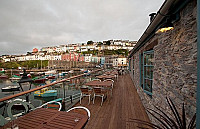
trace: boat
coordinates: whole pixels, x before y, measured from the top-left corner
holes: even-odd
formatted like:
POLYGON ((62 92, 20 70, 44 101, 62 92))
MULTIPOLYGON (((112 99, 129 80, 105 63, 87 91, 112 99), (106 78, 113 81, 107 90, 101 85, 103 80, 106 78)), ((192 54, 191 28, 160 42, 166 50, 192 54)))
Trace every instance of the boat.
POLYGON ((86 71, 86 69, 80 69, 81 73, 82 72, 86 71))
POLYGON ((58 74, 60 75, 58 76, 64 76, 68 74, 68 72, 63 72, 58 74))
POLYGON ((73 72, 75 71, 72 70, 68 71, 68 73, 75 73, 73 72))
POLYGON ((46 79, 45 77, 36 77, 32 79, 34 83, 45 83, 46 79))
POLYGON ((84 73, 90 73, 90 70, 85 70, 84 73))
POLYGON ((49 70, 51 71, 47 71, 46 70, 45 75, 53 74, 56 74, 56 70, 49 70))
POLYGON ((17 81, 21 79, 21 77, 17 75, 14 75, 10 78, 8 78, 12 81, 17 81))
POLYGON ((4 68, 0 68, 0 73, 5 73, 5 72, 4 68))
POLYGON ((6 74, 2 74, 0 77, 0 79, 8 79, 8 76, 6 74))
POLYGON ((47 79, 55 79, 56 78, 55 75, 51 74, 47 76, 47 79))
POLYGON ((49 90, 48 88, 44 88, 40 90, 34 92, 34 96, 41 97, 53 97, 57 96, 57 90, 49 90))
POLYGON ((20 91, 20 86, 14 85, 11 85, 1 88, 2 92, 7 92, 20 91))

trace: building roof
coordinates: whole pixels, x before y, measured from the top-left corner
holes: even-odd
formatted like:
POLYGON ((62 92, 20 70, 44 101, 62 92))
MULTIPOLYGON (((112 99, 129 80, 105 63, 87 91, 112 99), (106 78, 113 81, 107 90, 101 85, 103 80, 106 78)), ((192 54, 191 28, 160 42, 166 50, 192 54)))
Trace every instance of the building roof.
MULTIPOLYGON (((170 16, 172 16, 169 14, 173 14, 173 15, 178 14, 178 13, 187 3, 191 1, 192 0, 183 0, 185 1, 179 0, 165 0, 165 1, 150 23, 149 25, 144 32, 133 49, 132 48, 131 52, 128 57, 129 58, 143 46, 144 46, 145 43, 155 35, 155 33, 159 28, 162 24, 166 22, 166 18, 170 16)), ((176 21, 177 20, 177 16, 175 19, 172 20, 176 21)))

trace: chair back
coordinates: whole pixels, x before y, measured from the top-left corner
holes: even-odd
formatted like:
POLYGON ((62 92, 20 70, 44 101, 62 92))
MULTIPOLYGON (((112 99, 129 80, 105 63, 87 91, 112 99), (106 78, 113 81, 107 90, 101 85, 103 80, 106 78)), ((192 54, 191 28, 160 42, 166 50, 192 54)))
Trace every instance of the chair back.
POLYGON ((81 87, 80 89, 82 93, 88 93, 89 91, 88 87, 81 87))
POLYGON ((91 81, 100 81, 101 83, 101 80, 99 79, 94 79, 91 81))
POLYGON ((99 94, 103 93, 102 92, 102 87, 95 87, 93 88, 94 92, 94 93, 99 94))
POLYGON ((107 82, 112 82, 112 86, 113 88, 114 80, 110 79, 105 79, 107 80, 103 80, 107 82))
POLYGON ((46 108, 54 110, 56 110, 60 111, 62 107, 61 103, 59 102, 53 101, 49 101, 51 102, 48 102, 38 107, 39 108, 46 108))
POLYGON ((113 84, 114 82, 115 81, 111 79, 107 79, 103 81, 112 81, 113 84))
POLYGON ((66 111, 69 112, 73 112, 78 113, 83 115, 87 115, 89 118, 90 120, 90 112, 88 108, 81 106, 76 106, 78 107, 74 107, 66 111))

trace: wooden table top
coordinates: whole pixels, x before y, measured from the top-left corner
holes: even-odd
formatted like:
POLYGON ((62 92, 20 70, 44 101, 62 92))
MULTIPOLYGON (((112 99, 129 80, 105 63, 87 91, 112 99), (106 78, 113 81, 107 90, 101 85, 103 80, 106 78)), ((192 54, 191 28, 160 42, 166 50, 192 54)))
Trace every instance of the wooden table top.
POLYGON ((107 71, 109 72, 105 72, 105 74, 111 74, 118 75, 118 72, 116 71, 107 71))
POLYGON ((2 127, 0 127, 0 128, 4 129, 6 128, 10 128, 15 125, 16 125, 20 128, 19 129, 58 129, 79 129, 83 127, 86 123, 88 119, 88 117, 89 116, 76 113, 72 113, 63 111, 51 110, 52 109, 39 108, 15 120, 8 123, 2 127))
POLYGON ((115 77, 115 75, 99 75, 101 76, 97 76, 96 78, 102 79, 106 78, 104 79, 114 79, 115 77))
POLYGON ((101 81, 95 80, 93 81, 88 82, 84 85, 91 86, 111 86, 112 84, 112 82, 110 81, 101 81))

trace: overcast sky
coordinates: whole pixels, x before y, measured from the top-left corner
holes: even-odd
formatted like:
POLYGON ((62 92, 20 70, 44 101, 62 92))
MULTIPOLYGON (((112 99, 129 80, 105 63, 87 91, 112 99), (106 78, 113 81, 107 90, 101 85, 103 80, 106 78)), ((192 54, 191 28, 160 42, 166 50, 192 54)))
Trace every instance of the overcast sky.
POLYGON ((133 40, 138 40, 145 30, 149 23, 149 14, 153 12, 157 12, 161 6, 164 0, 0 0, 0 55, 5 54, 26 54, 27 51, 32 51, 32 49, 36 47, 36 48, 40 49, 41 47, 62 45, 72 43, 83 43, 89 40, 100 41, 112 39, 133 40))

